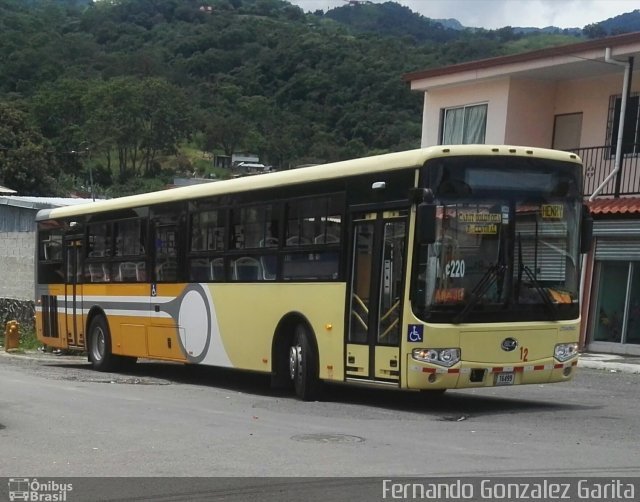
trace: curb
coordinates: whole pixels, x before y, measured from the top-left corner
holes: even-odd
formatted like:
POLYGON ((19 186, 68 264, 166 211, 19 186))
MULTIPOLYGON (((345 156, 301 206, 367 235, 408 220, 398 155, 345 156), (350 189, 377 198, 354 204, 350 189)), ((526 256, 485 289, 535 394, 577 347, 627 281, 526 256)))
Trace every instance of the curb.
POLYGON ((591 361, 579 359, 578 364, 578 368, 592 369, 614 373, 640 374, 640 365, 624 363, 613 362, 591 361))
POLYGON ((60 361, 75 362, 79 360, 83 360, 86 361, 86 356, 82 355, 57 355, 50 353, 44 353, 31 350, 25 351, 15 351, 11 348, 9 353, 2 347, 0 347, 0 356, 18 358, 26 360, 49 361, 60 361))

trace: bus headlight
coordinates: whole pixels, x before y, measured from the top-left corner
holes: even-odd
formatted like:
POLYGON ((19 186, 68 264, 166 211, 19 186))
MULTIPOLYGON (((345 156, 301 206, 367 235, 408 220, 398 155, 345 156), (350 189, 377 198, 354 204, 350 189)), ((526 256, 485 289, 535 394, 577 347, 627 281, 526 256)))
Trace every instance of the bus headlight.
POLYGON ((559 344, 555 346, 554 352, 554 356, 558 361, 563 362, 568 360, 578 355, 578 343, 570 343, 568 344, 559 344))
POLYGON ((412 350, 412 357, 416 360, 448 367, 452 366, 460 361, 461 353, 460 348, 444 348, 440 349, 418 348, 412 350))

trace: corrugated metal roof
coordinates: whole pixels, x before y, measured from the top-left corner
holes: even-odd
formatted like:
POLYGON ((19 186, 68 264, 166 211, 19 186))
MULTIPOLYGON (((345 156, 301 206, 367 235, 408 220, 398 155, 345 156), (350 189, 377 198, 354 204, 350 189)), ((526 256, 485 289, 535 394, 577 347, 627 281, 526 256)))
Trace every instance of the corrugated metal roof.
POLYGON ((592 214, 597 215, 609 215, 632 214, 640 214, 640 197, 626 197, 624 198, 598 198, 587 203, 592 214))
POLYGON ((24 196, 0 196, 0 205, 4 205, 16 207, 20 207, 30 209, 41 209, 67 206, 93 202, 92 199, 78 198, 46 197, 24 196))

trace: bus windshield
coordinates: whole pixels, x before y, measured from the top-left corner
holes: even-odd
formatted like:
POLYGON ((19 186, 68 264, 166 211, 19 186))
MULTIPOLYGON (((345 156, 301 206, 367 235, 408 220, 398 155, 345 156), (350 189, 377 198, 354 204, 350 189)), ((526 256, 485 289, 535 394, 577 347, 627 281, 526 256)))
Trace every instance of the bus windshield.
POLYGON ((579 173, 574 165, 539 160, 494 158, 463 163, 454 159, 440 160, 429 168, 429 180, 437 202, 436 242, 421 246, 414 279, 413 306, 417 315, 430 322, 496 322, 575 319, 578 315, 579 283, 579 227, 581 211, 579 173))

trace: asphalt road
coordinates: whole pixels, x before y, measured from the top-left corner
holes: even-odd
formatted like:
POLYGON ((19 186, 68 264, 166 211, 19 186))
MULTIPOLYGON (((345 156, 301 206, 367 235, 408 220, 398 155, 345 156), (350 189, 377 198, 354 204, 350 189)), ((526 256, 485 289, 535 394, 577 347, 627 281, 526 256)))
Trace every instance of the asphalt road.
MULTIPOLYGON (((640 424, 640 375, 581 369, 572 383, 458 391, 451 391, 437 399, 415 393, 384 391, 335 385, 327 387, 323 402, 300 402, 291 395, 271 392, 267 377, 210 368, 142 362, 126 375, 94 372, 83 358, 2 356, 0 362, 0 475, 8 477, 143 476, 171 477, 196 476, 298 477, 397 476, 640 476, 640 452, 636 446, 640 424)), ((323 497, 331 485, 318 485, 323 497)), ((237 500, 227 493, 226 500, 237 500)))

